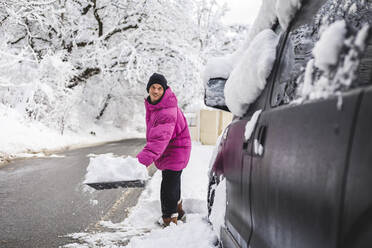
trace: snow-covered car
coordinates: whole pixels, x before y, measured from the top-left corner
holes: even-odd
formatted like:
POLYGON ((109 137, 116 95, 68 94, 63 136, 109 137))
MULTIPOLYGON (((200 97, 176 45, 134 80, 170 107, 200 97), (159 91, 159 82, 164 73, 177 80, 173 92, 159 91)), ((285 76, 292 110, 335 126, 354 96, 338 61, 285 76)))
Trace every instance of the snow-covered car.
POLYGON ((255 33, 238 57, 226 81, 216 74, 208 76, 213 79, 206 84, 205 102, 208 106, 230 110, 235 117, 220 139, 211 169, 208 199, 210 216, 214 212, 217 202, 218 183, 224 181, 226 189, 224 204, 226 208, 220 234, 220 243, 222 247, 264 248, 268 247, 335 248, 372 247, 372 34, 372 2, 363 0, 344 0, 270 1, 266 5, 267 11, 273 4, 275 18, 266 13, 264 4, 253 27, 255 33), (276 50, 273 63, 264 63, 259 57, 266 53, 265 39, 259 37, 265 30, 260 26, 265 18, 271 22, 271 32, 278 36, 277 43, 270 39, 276 50), (278 11, 283 4, 288 4, 291 11, 278 11), (266 83, 257 85, 262 76, 266 83), (271 65, 260 72, 262 65, 271 65), (216 91, 212 87, 225 87, 216 91), (257 52, 253 57, 249 52, 257 52), (257 78, 253 73, 261 73, 257 78), (256 96, 250 95, 253 90, 256 96), (257 45, 262 44, 261 50, 257 45), (260 17, 265 12, 265 17, 260 17))

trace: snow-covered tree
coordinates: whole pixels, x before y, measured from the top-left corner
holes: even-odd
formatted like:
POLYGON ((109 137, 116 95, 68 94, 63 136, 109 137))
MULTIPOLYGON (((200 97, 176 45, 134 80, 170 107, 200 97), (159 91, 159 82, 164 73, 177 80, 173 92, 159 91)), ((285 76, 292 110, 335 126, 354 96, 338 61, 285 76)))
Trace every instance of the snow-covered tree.
POLYGON ((99 0, 0 0, 0 103, 20 111, 24 116, 59 129, 62 134, 67 128, 73 130, 85 130, 93 124, 115 126, 121 128, 132 126, 143 127, 143 100, 148 77, 154 72, 163 73, 178 97, 180 106, 185 109, 192 109, 195 104, 201 104, 203 97, 203 88, 201 76, 206 58, 212 54, 230 52, 234 47, 232 40, 245 30, 225 26, 219 21, 226 8, 220 6, 213 0, 99 0))

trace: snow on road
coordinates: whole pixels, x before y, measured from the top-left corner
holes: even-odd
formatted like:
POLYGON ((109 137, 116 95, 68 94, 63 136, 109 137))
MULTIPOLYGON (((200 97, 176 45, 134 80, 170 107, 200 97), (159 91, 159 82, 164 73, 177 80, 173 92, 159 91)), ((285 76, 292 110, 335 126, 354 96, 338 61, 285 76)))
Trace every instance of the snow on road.
POLYGON ((103 226, 112 230, 108 232, 88 233, 76 233, 68 235, 77 241, 74 243, 63 246, 67 248, 104 247, 119 247, 138 248, 155 247, 202 248, 216 247, 214 245, 217 240, 217 236, 210 225, 207 221, 207 202, 208 168, 214 146, 204 146, 193 142, 193 144, 190 161, 187 168, 183 171, 182 178, 182 194, 184 209, 187 215, 187 219, 186 223, 181 223, 164 228, 159 227, 156 223, 161 218, 160 201, 160 194, 161 172, 157 171, 152 178, 140 197, 137 205, 131 209, 128 217, 122 223, 115 223, 104 221, 99 223, 103 226))

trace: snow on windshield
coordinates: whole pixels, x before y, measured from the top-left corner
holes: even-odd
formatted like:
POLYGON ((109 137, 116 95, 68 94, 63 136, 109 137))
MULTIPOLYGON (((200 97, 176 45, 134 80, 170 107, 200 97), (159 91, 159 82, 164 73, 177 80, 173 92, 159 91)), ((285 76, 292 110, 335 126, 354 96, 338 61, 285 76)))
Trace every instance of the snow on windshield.
POLYGON ((266 84, 266 79, 270 74, 276 55, 276 48, 279 38, 271 29, 266 29, 256 36, 245 53, 237 66, 235 67, 226 83, 224 92, 225 94, 225 100, 229 109, 234 115, 243 116, 252 102, 260 95, 266 84))

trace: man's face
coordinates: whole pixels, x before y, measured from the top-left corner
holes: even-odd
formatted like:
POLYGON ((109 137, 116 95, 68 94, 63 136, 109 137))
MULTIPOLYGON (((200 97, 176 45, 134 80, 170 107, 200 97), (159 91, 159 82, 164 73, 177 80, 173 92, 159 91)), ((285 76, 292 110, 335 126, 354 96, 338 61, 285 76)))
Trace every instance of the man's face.
POLYGON ((154 102, 158 101, 162 96, 164 92, 164 91, 163 87, 159 84, 155 84, 157 83, 150 85, 149 93, 151 101, 154 102))

